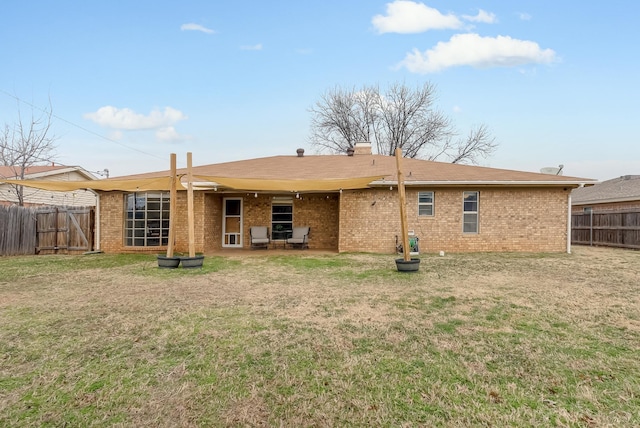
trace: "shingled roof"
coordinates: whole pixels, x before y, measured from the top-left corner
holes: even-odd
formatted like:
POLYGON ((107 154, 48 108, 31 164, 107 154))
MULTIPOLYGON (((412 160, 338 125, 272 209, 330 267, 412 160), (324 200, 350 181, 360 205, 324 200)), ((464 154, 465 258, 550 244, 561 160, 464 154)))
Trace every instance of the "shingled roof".
MULTIPOLYGON (((343 155, 275 156, 198 166, 193 167, 194 176, 213 176, 234 178, 273 180, 307 180, 340 179, 374 176, 385 177, 372 183, 372 185, 382 185, 397 182, 396 159, 392 156, 368 154, 351 156, 343 155)), ((594 184, 596 180, 574 177, 447 163, 417 159, 403 158, 402 165, 406 185, 457 185, 466 184, 489 185, 549 185, 575 187, 585 184, 594 184)), ((121 177, 121 179, 146 178, 169 175, 169 170, 121 177)), ((177 174, 186 174, 186 169, 178 169, 177 174)))
MULTIPOLYGON (((26 168, 24 172, 25 176, 39 175, 43 175, 45 173, 54 173, 68 168, 67 166, 57 165, 34 165, 26 168)), ((20 170, 18 166, 0 166, 0 177, 7 178, 16 178, 18 175, 18 171, 20 170)))
POLYGON ((577 188, 572 191, 572 205, 578 205, 592 203, 608 203, 640 200, 640 175, 627 175, 601 182, 591 187, 577 188))

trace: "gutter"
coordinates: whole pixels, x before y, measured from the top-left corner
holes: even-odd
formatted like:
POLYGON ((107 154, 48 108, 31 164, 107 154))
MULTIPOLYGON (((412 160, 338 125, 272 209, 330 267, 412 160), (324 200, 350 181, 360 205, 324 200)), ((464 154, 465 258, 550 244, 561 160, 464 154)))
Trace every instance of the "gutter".
MULTIPOLYGON (((578 186, 591 185, 597 183, 594 181, 554 181, 542 180, 538 181, 524 180, 515 181, 511 180, 503 180, 489 181, 485 180, 471 181, 452 181, 454 180, 428 181, 425 180, 421 181, 405 181, 405 186, 459 186, 463 185, 478 186, 564 186, 578 186)), ((370 183, 370 186, 382 186, 397 185, 397 181, 382 181, 378 180, 370 183)))
POLYGON ((640 194, 635 196, 616 198, 605 199, 587 200, 580 200, 572 202, 574 206, 589 205, 602 204, 607 203, 630 202, 634 202, 640 200, 640 194))

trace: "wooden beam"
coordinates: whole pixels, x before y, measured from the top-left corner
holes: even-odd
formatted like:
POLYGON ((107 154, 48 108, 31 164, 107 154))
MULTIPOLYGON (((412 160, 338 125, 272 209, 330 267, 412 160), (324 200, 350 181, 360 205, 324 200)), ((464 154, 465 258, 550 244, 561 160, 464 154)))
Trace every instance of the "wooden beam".
POLYGON ((400 210, 401 229, 403 249, 404 261, 411 261, 410 253, 408 232, 405 189, 404 178, 401 165, 402 153, 402 148, 396 148, 395 154, 396 160, 398 183, 398 187, 400 210))
POLYGON ((188 204, 188 220, 189 254, 191 258, 195 257, 195 230, 194 207, 193 183, 192 168, 192 153, 188 151, 187 156, 187 176, 188 184, 187 188, 188 204))
POLYGON ((170 172, 171 176, 170 187, 170 206, 169 229, 167 251, 166 257, 174 257, 175 234, 177 193, 176 160, 176 154, 172 153, 170 156, 170 172))

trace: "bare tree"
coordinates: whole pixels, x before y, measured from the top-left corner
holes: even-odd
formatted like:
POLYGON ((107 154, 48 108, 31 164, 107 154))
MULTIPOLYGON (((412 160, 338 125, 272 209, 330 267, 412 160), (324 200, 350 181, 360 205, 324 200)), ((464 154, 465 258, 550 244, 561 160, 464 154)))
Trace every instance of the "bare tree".
MULTIPOLYGON (((41 110, 41 115, 36 115, 32 109, 29 120, 23 118, 19 108, 17 121, 13 124, 5 124, 0 139, 0 164, 9 167, 14 177, 23 180, 28 167, 41 163, 49 163, 52 159, 55 148, 56 137, 50 134, 52 122, 52 109, 50 103, 49 108, 41 110)), ((20 206, 24 206, 24 199, 23 186, 12 185, 20 206)))
POLYGON ((374 134, 374 127, 376 123, 377 107, 376 109, 377 100, 375 88, 365 87, 361 90, 352 89, 347 90, 336 87, 322 95, 321 99, 311 111, 312 113, 311 124, 314 134, 315 144, 324 150, 336 153, 343 152, 352 147, 359 141, 371 141, 374 134))
POLYGON ((402 148, 404 156, 413 158, 421 157, 433 160, 443 157, 454 163, 477 162, 478 157, 486 157, 495 152, 497 145, 484 124, 471 131, 467 140, 455 139, 456 133, 449 118, 434 107, 437 89, 430 82, 413 89, 403 84, 396 83, 391 86, 382 94, 378 87, 366 86, 361 89, 343 90, 339 88, 326 92, 310 111, 312 115, 311 124, 311 143, 323 150, 328 150, 335 153, 343 152, 352 147, 359 141, 368 141, 375 145, 378 154, 394 155, 396 148, 402 148))
POLYGON ((496 150, 498 145, 495 141, 495 137, 492 136, 485 124, 476 127, 469 132, 466 140, 459 140, 457 144, 454 145, 454 151, 452 161, 452 163, 463 163, 467 161, 476 165, 478 156, 479 157, 487 158, 496 150))

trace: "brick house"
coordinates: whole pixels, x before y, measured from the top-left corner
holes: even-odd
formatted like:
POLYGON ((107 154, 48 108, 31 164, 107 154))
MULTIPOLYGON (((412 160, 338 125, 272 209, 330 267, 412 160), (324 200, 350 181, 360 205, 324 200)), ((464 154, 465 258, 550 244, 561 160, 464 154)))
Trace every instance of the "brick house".
POLYGON ((640 210, 640 175, 626 175, 619 177, 604 181, 593 186, 578 188, 572 191, 572 211, 575 213, 592 211, 597 212, 607 212, 629 210, 640 210))
MULTIPOLYGON (((371 154, 371 145, 359 143, 354 151, 343 155, 307 155, 300 149, 296 155, 260 158, 193 167, 196 252, 210 252, 228 249, 246 249, 250 246, 249 227, 268 226, 272 238, 271 247, 282 248, 284 239, 293 226, 311 226, 309 248, 342 252, 395 253, 400 227, 395 157, 371 154)), ((593 180, 404 158, 402 164, 405 180, 408 226, 419 238, 420 252, 466 252, 487 251, 562 252, 570 250, 570 191, 578 186, 592 184, 593 180)), ((145 191, 99 191, 99 225, 100 249, 106 252, 164 252, 168 239, 169 193, 165 187, 159 190, 145 191)), ((187 192, 180 190, 177 195, 176 252, 186 252, 188 248, 187 192)), ((168 170, 118 178, 123 181, 169 177, 168 170)), ((178 175, 186 175, 186 170, 178 169, 178 175)))

